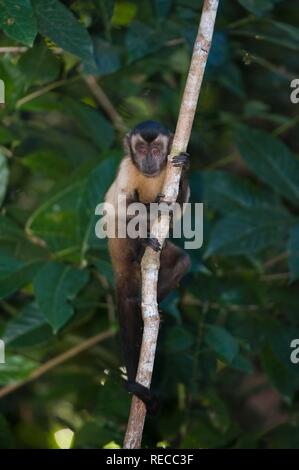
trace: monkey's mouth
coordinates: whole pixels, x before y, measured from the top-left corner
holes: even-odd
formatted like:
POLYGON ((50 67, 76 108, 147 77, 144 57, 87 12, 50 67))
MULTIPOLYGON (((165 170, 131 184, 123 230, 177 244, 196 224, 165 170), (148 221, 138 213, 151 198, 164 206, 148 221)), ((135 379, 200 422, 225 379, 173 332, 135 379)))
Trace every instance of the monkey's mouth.
POLYGON ((160 168, 155 165, 156 166, 145 164, 143 164, 141 168, 141 170, 144 176, 149 177, 154 177, 158 175, 160 171, 160 168))
POLYGON ((135 158, 133 158, 133 162, 136 167, 140 170, 143 176, 150 177, 154 177, 158 176, 164 166, 164 161, 163 164, 159 164, 158 162, 148 161, 145 159, 141 161, 135 158))
POLYGON ((159 170, 152 171, 148 171, 144 170, 143 173, 144 176, 149 177, 154 177, 158 175, 159 174, 159 170))
POLYGON ((143 162, 141 170, 145 177, 154 177, 158 176, 162 169, 164 165, 158 162, 153 161, 152 157, 149 158, 143 162))

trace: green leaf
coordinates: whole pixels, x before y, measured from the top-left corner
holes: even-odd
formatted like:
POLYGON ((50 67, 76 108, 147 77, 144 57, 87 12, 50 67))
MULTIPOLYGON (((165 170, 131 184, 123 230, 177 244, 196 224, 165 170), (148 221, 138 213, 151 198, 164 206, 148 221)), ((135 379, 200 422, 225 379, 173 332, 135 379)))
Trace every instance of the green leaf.
POLYGON ((106 279, 110 285, 110 286, 114 286, 114 275, 112 266, 111 262, 101 259, 93 259, 92 262, 96 268, 99 273, 106 278, 106 279))
POLYGON ((79 270, 69 265, 55 262, 50 262, 45 265, 38 273, 34 280, 34 290, 39 307, 55 333, 74 315, 74 309, 72 303, 78 293, 84 286, 87 282, 89 274, 85 271, 79 270))
POLYGON ((14 240, 18 240, 23 239, 24 235, 21 229, 8 217, 1 215, 0 216, 0 243, 3 243, 7 241, 14 240))
POLYGON ((9 346, 19 348, 23 348, 35 346, 44 343, 53 337, 50 325, 46 321, 44 316, 38 308, 36 304, 32 303, 23 308, 20 314, 8 322, 4 331, 3 337, 6 347, 9 346))
POLYGON ((214 208, 222 212, 230 212, 236 210, 250 208, 257 208, 270 207, 277 203, 277 198, 268 190, 256 187, 238 176, 222 171, 206 171, 202 173, 204 189, 204 202, 208 203, 214 208))
POLYGON ((240 70, 233 62, 228 62, 221 70, 221 72, 217 74, 217 81, 222 85, 227 88, 230 92, 242 99, 245 100, 246 96, 244 84, 242 75, 240 70))
POLYGON ((299 449, 299 429, 298 425, 294 424, 283 423, 277 426, 273 429, 268 432, 264 437, 266 443, 268 443, 267 448, 272 449, 299 449))
POLYGON ((27 224, 27 231, 44 240, 51 251, 56 253, 62 252, 66 254, 70 252, 77 253, 80 249, 80 242, 81 244, 80 233, 78 207, 82 197, 82 193, 84 189, 84 181, 75 181, 66 185, 53 194, 42 204, 38 208, 31 216, 27 224))
POLYGON ((89 64, 91 68, 95 67, 93 55, 93 48, 91 39, 86 29, 79 22, 68 8, 57 0, 32 0, 32 4, 37 18, 38 30, 42 35, 49 38, 61 48, 73 54, 89 64))
POLYGON ((1 246, 0 255, 0 298, 6 297, 32 281, 32 280, 36 273, 43 263, 44 261, 40 259, 30 259, 26 261, 23 261, 12 256, 6 253, 6 251, 1 246))
POLYGON ((23 231, 18 228, 8 217, 0 216, 0 298, 6 297, 32 281, 35 274, 47 258, 48 252, 42 247, 32 243, 25 237, 23 231))
POLYGON ((237 139, 240 152, 250 169, 255 172, 257 176, 270 185, 276 191, 284 197, 288 198, 293 204, 295 201, 299 202, 299 162, 284 143, 282 143, 279 139, 259 130, 253 130, 242 126, 237 132, 237 139))
POLYGON ((48 254, 44 247, 33 243, 25 237, 24 232, 8 217, 0 215, 0 240, 2 252, 0 249, 1 256, 2 255, 14 258, 18 261, 22 262, 35 261, 39 261, 47 258, 48 254))
MULTIPOLYGON (((89 165, 95 166, 99 161, 99 151, 94 145, 85 138, 80 135, 80 128, 74 130, 73 122, 70 122, 70 128, 72 128, 72 132, 66 131, 65 127, 59 130, 49 126, 46 133, 43 125, 41 128, 26 128, 26 137, 24 143, 25 145, 33 139, 35 143, 33 151, 36 150, 42 154, 48 151, 56 152, 58 157, 67 160, 65 165, 70 165, 73 170, 79 171, 89 165)), ((51 111, 55 110, 62 111, 62 107, 65 114, 67 111, 64 100, 59 95, 55 95, 54 102, 52 93, 49 99, 46 103, 46 107, 44 107, 45 101, 37 103, 38 99, 32 101, 36 107, 26 105, 22 106, 22 110, 26 110, 38 112, 43 111, 51 111), (56 100, 61 101, 58 106, 56 100)), ((32 144, 28 146, 32 149, 32 144)), ((70 171, 66 174, 70 175, 70 171)))
POLYGON ((62 252, 65 256, 71 255, 69 259, 82 261, 88 248, 92 245, 98 245, 99 240, 95 236, 95 227, 97 220, 95 213, 95 209, 98 204, 104 201, 104 196, 115 175, 117 163, 115 159, 111 158, 104 161, 93 170, 83 175, 65 180, 55 187, 44 203, 40 205, 36 211, 32 214, 27 224, 27 230, 46 241, 51 250, 56 253, 62 252))
MULTIPOLYGON (((75 447, 78 448, 89 449, 94 448, 102 448, 108 442, 113 441, 119 437, 118 433, 114 429, 110 429, 105 425, 105 421, 101 418, 94 421, 90 421, 86 422, 80 427, 76 433, 75 438, 75 447)), ((111 411, 114 417, 115 413, 115 407, 111 406, 111 411)), ((105 403, 111 403, 111 398, 105 403)), ((127 405, 127 403, 124 404, 127 405)))
POLYGON ((298 364, 292 363, 290 356, 292 351, 291 344, 293 339, 299 338, 299 331, 298 327, 290 327, 285 322, 283 329, 279 323, 272 324, 268 322, 266 332, 266 336, 264 342, 264 346, 261 357, 262 366, 267 374, 272 383, 280 392, 283 396, 290 398, 294 397, 298 390, 299 386, 298 364))
POLYGON ((155 8, 156 12, 159 17, 166 18, 170 12, 171 8, 172 8, 173 0, 154 0, 155 8))
POLYGON ((9 428, 6 421, 2 415, 0 415, 0 449, 9 449, 13 447, 13 438, 9 428))
POLYGON ((15 139, 15 137, 12 131, 8 128, 1 125, 0 130, 0 144, 3 145, 7 144, 11 142, 15 139))
POLYGON ((211 235, 207 249, 205 253, 205 258, 215 253, 227 255, 246 255, 255 254, 269 247, 274 247, 282 249, 285 244, 285 240, 287 236, 293 220, 287 213, 270 209, 260 209, 237 211, 220 219, 214 226, 211 235))
POLYGON ((70 162, 56 151, 46 148, 42 148, 29 154, 22 158, 22 164, 29 168, 32 172, 57 181, 60 179, 69 175, 71 168, 70 162))
POLYGON ((32 46, 34 40, 37 32, 36 20, 34 16, 30 0, 0 0, 0 26, 8 36, 17 41, 29 46, 32 46))
MULTIPOLYGON (((263 369, 264 369, 273 385, 286 397, 293 397, 298 390, 299 384, 299 376, 296 367, 298 366, 293 364, 293 370, 276 355, 270 345, 267 345, 263 350, 261 356, 261 361, 263 369)), ((285 345, 290 355, 289 342, 285 345)), ((291 364, 290 359, 288 357, 289 364, 291 364)))
POLYGON ((95 59, 97 66, 98 71, 101 76, 108 75, 113 73, 117 71, 121 66, 120 52, 120 48, 116 47, 100 38, 95 38, 94 43, 95 59))
MULTIPOLYGON (((263 41, 279 46, 279 48, 284 47, 292 51, 299 51, 299 29, 289 24, 271 20, 268 18, 257 22, 252 22, 247 26, 246 30, 242 28, 235 32, 240 36, 250 37, 258 40, 259 41, 263 41)), ((279 75, 279 71, 275 72, 279 75)))
POLYGON ((41 85, 47 83, 56 79, 60 72, 60 66, 61 62, 54 55, 46 46, 43 41, 33 48, 28 50, 25 54, 23 54, 18 63, 19 70, 22 75, 25 90, 29 88, 34 83, 41 85))
POLYGON ((239 350, 239 345, 235 338, 225 328, 215 325, 207 325, 207 332, 205 336, 205 341, 207 345, 219 355, 221 359, 223 359, 231 365, 235 359, 236 360, 239 350))
POLYGON ((163 42, 163 34, 157 34, 157 32, 145 24, 138 21, 134 21, 128 29, 125 40, 129 58, 129 62, 132 62, 141 58, 158 50, 161 46, 163 42))
POLYGON ((137 10, 137 6, 135 3, 128 1, 120 0, 122 1, 118 0, 115 2, 113 14, 111 21, 112 25, 119 26, 124 26, 128 25, 132 21, 136 14, 137 10))
POLYGON ((103 8, 104 14, 107 19, 108 22, 108 20, 110 21, 113 15, 114 8, 115 4, 115 0, 100 0, 101 5, 103 8))
POLYGON ((185 434, 180 444, 181 448, 196 449, 200 448, 205 449, 211 449, 224 448, 229 446, 229 442, 236 440, 237 435, 236 431, 233 427, 229 429, 228 434, 225 433, 221 430, 216 428, 213 424, 212 420, 206 415, 202 414, 202 415, 193 420, 193 424, 188 433, 185 434))
POLYGON ((232 368, 239 370, 244 373, 249 374, 253 372, 253 367, 251 362, 243 355, 239 353, 234 359, 231 364, 232 368))
POLYGON ((294 281, 298 279, 299 277, 299 223, 298 223, 292 228, 290 238, 288 245, 288 249, 289 253, 288 262, 290 273, 290 281, 294 281))
POLYGON ((1 152, 0 155, 0 208, 2 204, 5 197, 7 187, 9 178, 9 172, 6 158, 5 157, 1 152))
POLYGON ((12 355, 6 354, 5 359, 5 363, 0 365, 0 385, 7 385, 15 383, 23 380, 27 378, 37 367, 38 363, 32 360, 22 356, 18 355, 12 355))
POLYGON ((179 322, 181 321, 181 316, 179 307, 180 301, 180 296, 177 290, 176 290, 172 292, 164 299, 163 300, 160 305, 163 312, 167 312, 168 314, 172 316, 179 322))
POLYGON ((273 9, 274 5, 280 1, 282 0, 238 0, 241 5, 249 11, 257 16, 260 16, 268 12, 273 9))
POLYGON ((294 47, 296 44, 298 49, 299 44, 299 28, 291 25, 292 24, 280 22, 272 20, 269 20, 269 24, 275 28, 276 28, 278 35, 282 33, 283 33, 294 43, 294 47))
POLYGON ((174 326, 174 327, 168 330, 166 338, 166 347, 168 352, 172 353, 186 350, 192 345, 194 340, 192 334, 188 331, 182 327, 178 326, 174 326))
POLYGON ((106 191, 114 179, 117 168, 117 161, 114 159, 107 159, 94 169, 87 180, 79 205, 79 210, 81 233, 81 238, 82 242, 81 247, 81 259, 83 259, 89 247, 97 247, 99 241, 96 236, 95 229, 97 218, 95 211, 96 206, 104 201, 106 191), (101 186, 99 183, 101 181, 101 186))
POLYGON ((85 104, 68 99, 65 99, 66 108, 70 114, 79 124, 79 128, 88 138, 92 140, 99 150, 106 150, 110 148, 114 139, 114 131, 112 126, 102 114, 97 110, 85 104))
POLYGON ((103 416, 107 418, 113 414, 122 420, 126 418, 126 413, 129 401, 128 394, 124 391, 124 387, 115 387, 115 381, 116 377, 111 374, 108 378, 104 375, 105 380, 105 384, 98 388, 97 401, 95 411, 96 415, 103 416))

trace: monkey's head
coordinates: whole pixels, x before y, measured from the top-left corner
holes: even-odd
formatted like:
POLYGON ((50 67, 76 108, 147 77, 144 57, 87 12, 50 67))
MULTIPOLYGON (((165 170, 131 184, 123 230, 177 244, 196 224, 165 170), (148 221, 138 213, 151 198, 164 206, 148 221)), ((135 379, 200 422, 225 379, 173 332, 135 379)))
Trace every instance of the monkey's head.
POLYGON ((168 129, 158 122, 152 121, 144 121, 135 127, 125 138, 125 146, 135 166, 146 176, 152 177, 160 173, 160 172, 167 163, 167 157, 170 151, 173 135, 168 129))

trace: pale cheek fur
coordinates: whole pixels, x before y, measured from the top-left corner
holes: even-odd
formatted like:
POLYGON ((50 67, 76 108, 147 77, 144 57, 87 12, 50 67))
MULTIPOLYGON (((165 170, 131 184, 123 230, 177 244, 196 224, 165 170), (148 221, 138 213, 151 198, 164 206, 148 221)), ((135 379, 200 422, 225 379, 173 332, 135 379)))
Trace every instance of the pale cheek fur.
POLYGON ((115 181, 109 191, 107 192, 105 200, 111 203, 117 208, 117 196, 120 194, 127 194, 129 197, 133 195, 134 190, 138 190, 139 197, 140 201, 146 203, 153 202, 162 189, 165 176, 165 169, 162 170, 160 174, 155 177, 147 177, 141 174, 131 161, 130 157, 125 157, 120 165, 120 169, 115 181))

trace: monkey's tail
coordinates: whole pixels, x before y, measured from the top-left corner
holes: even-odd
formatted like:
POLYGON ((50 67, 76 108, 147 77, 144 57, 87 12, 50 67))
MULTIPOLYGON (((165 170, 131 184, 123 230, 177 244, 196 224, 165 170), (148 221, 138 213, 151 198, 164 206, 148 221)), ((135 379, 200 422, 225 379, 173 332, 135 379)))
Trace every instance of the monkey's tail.
POLYGON ((140 305, 140 302, 137 297, 125 298, 118 298, 118 309, 123 350, 125 363, 127 371, 128 379, 125 383, 125 387, 127 391, 134 394, 145 403, 148 414, 156 414, 158 410, 158 400, 154 393, 148 388, 136 382, 136 378, 143 332, 143 324, 140 305))
POLYGON ((125 386, 126 390, 130 393, 132 393, 145 403, 146 407, 148 413, 152 415, 156 415, 159 409, 159 402, 157 396, 148 388, 135 381, 126 381, 125 386))

